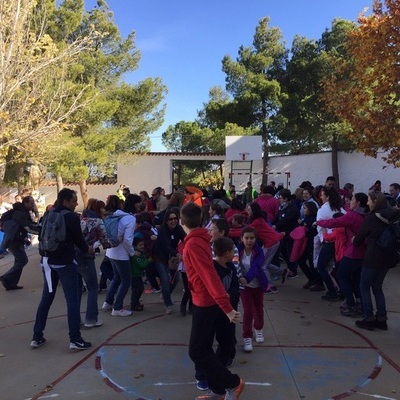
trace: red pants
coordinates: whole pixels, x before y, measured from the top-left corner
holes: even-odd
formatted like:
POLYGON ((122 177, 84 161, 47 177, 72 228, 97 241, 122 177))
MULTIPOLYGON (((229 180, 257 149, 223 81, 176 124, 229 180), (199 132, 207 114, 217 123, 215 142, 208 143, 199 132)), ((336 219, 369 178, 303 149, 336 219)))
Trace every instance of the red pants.
POLYGON ((253 320, 254 322, 254 330, 262 330, 264 323, 264 312, 263 308, 264 294, 261 288, 255 288, 245 287, 245 289, 241 291, 241 300, 243 308, 243 338, 253 338, 253 320))

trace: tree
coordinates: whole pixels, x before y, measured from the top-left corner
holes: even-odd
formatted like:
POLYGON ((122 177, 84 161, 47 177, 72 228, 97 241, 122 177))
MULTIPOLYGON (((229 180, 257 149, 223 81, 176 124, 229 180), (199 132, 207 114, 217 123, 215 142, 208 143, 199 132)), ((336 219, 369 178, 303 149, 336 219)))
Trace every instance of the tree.
MULTIPOLYGON (((73 146, 73 149, 63 146, 54 147, 54 157, 49 169, 56 174, 60 188, 62 184, 62 176, 71 176, 79 182, 84 203, 87 199, 86 182, 94 170, 97 178, 115 173, 118 157, 123 159, 125 155, 137 151, 146 151, 150 145, 148 135, 157 129, 162 123, 165 108, 161 103, 167 90, 159 78, 148 78, 136 84, 128 84, 121 81, 126 73, 134 71, 138 66, 140 55, 134 43, 135 36, 132 32, 126 39, 122 39, 113 19, 112 14, 105 2, 98 0, 98 6, 87 13, 82 13, 78 26, 65 24, 75 29, 69 33, 69 38, 87 35, 92 26, 101 34, 94 44, 95 50, 83 53, 75 67, 76 74, 71 74, 71 80, 75 83, 93 81, 93 89, 96 94, 96 100, 87 108, 75 116, 73 129, 65 132, 65 141, 73 146), (76 155, 74 164, 69 161, 71 152, 76 155), (80 147, 77 155, 76 147, 80 147)), ((64 16, 74 15, 75 4, 65 0, 61 8, 69 8, 69 12, 65 11, 60 14, 64 16)), ((61 26, 62 36, 56 29, 59 23, 53 29, 55 37, 64 38, 65 29, 61 26)), ((53 18, 60 19, 58 11, 53 18)))
POLYGON ((241 46, 239 50, 237 60, 233 61, 229 56, 225 56, 222 62, 223 70, 226 74, 226 89, 238 103, 250 104, 251 112, 251 126, 258 128, 263 140, 263 184, 265 180, 270 142, 273 138, 272 123, 284 97, 278 80, 283 70, 287 54, 281 32, 278 28, 269 28, 269 18, 264 18, 260 20, 255 33, 252 47, 241 46))
POLYGON ((389 152, 385 160, 395 165, 399 165, 400 159, 400 90, 399 86, 400 78, 400 0, 385 0, 384 2, 375 0, 372 15, 368 16, 361 14, 359 18, 359 26, 349 34, 346 48, 351 58, 339 60, 336 66, 336 74, 325 83, 325 98, 331 110, 339 117, 347 121, 353 129, 347 133, 358 149, 368 155, 376 157, 379 149, 389 152))
POLYGON ((0 4, 0 151, 1 157, 17 164, 26 162, 30 157, 32 150, 39 151, 42 144, 49 138, 58 135, 69 126, 72 116, 79 110, 89 105, 93 98, 87 95, 91 88, 91 81, 78 86, 70 85, 68 76, 70 70, 82 53, 93 49, 94 40, 98 37, 98 33, 90 27, 85 36, 79 36, 60 47, 46 31, 46 4, 41 3, 42 8, 33 0, 11 0, 0 4))

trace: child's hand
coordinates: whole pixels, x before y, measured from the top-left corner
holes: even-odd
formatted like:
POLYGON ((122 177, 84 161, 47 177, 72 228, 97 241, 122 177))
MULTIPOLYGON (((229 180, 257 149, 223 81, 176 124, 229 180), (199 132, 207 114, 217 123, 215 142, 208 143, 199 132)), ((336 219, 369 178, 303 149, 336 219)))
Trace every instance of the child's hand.
POLYGON ((236 311, 237 310, 232 310, 232 311, 226 314, 229 319, 231 323, 235 323, 235 324, 239 322, 240 318, 240 312, 236 311))
POLYGON ((243 285, 247 284, 247 280, 243 277, 242 277, 240 278, 239 279, 239 283, 243 285))

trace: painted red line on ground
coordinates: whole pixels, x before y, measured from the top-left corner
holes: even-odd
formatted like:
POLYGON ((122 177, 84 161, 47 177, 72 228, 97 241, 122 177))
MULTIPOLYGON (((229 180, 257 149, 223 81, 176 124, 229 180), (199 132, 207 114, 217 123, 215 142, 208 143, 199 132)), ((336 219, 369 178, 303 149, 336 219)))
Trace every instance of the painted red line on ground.
MULTIPOLYGON (((60 382, 74 371, 91 357, 101 348, 108 343, 115 337, 121 333, 131 328, 141 324, 161 317, 166 317, 163 313, 162 315, 155 316, 139 321, 124 328, 116 332, 108 338, 102 343, 91 351, 83 358, 55 380, 50 384, 53 388, 60 382)), ((39 393, 32 397, 31 400, 37 400, 45 394, 47 393, 46 389, 42 389, 39 393)))
POLYGON ((390 365, 399 373, 400 373, 400 365, 398 364, 393 360, 374 344, 371 340, 366 337, 361 333, 354 329, 340 323, 336 321, 326 320, 326 321, 344 328, 350 331, 360 337, 367 343, 371 346, 371 348, 378 352, 379 355, 390 365))
POLYGON ((111 381, 110 382, 109 378, 104 378, 104 380, 103 380, 107 386, 114 390, 115 391, 119 393, 122 393, 123 391, 123 389, 122 389, 116 385, 111 381))
POLYGON ((100 370, 101 368, 101 357, 99 356, 97 356, 95 360, 95 368, 96 370, 100 370))

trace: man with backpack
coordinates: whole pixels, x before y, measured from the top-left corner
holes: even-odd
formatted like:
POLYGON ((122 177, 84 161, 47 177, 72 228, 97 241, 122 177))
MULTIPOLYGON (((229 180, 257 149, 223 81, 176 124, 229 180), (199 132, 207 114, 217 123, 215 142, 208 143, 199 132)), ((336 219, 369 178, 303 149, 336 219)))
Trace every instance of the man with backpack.
POLYGON ((48 313, 54 299, 58 283, 61 281, 67 305, 67 310, 70 344, 69 349, 84 350, 90 348, 92 344, 83 340, 80 331, 80 318, 78 274, 77 264, 75 260, 75 246, 85 253, 95 254, 92 246, 88 246, 85 241, 81 230, 79 217, 74 211, 78 203, 76 192, 65 187, 58 194, 56 208, 47 212, 43 218, 41 234, 39 238, 39 250, 42 257, 42 264, 44 276, 44 287, 41 301, 38 307, 33 332, 31 348, 41 347, 46 341, 43 335, 47 320, 48 313))
POLYGON ((28 262, 28 258, 25 249, 25 245, 28 239, 28 233, 39 234, 39 226, 32 221, 30 213, 34 208, 35 204, 34 200, 31 196, 27 196, 20 202, 14 203, 13 208, 2 215, 1 223, 4 234, 2 245, 4 249, 8 248, 15 258, 13 267, 0 277, 1 283, 7 291, 14 290, 23 289, 23 286, 18 285, 24 267, 28 262))

